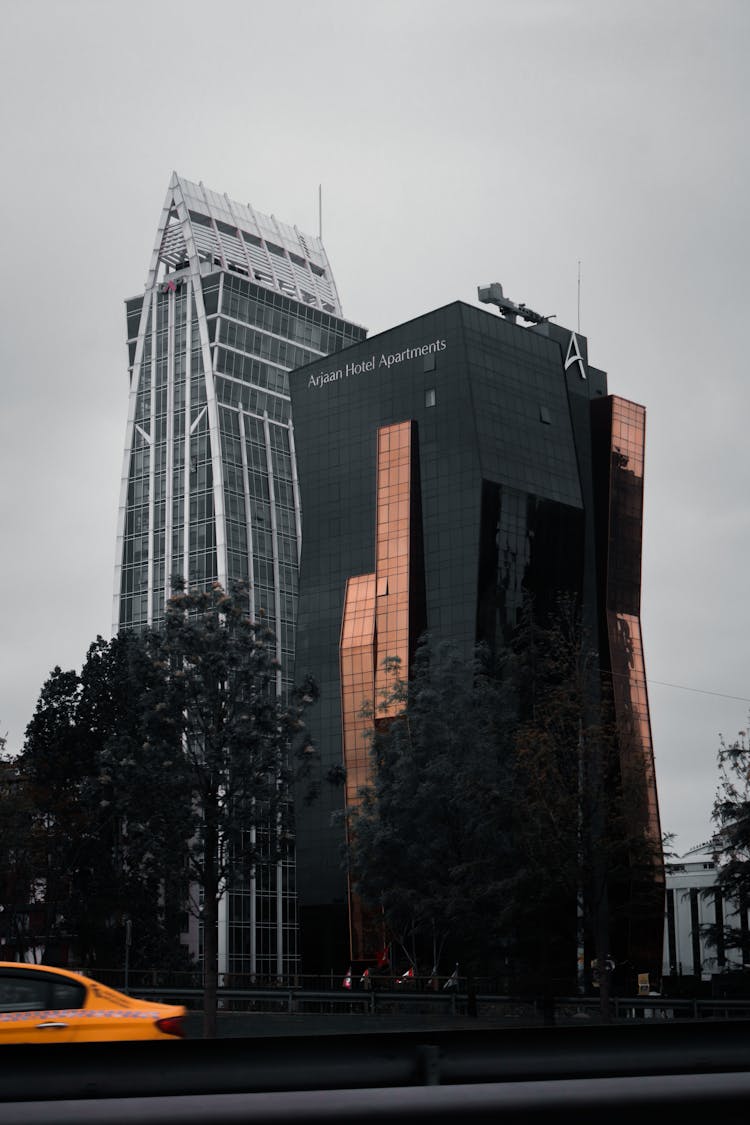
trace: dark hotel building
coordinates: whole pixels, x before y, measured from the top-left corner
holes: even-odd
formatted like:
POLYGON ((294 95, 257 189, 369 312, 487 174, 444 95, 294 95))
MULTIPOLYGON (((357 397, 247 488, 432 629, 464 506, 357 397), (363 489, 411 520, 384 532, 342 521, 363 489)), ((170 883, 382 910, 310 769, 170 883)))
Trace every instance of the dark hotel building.
MULTIPOLYGON (((330 817, 366 781, 368 765, 367 721, 360 716, 363 702, 378 698, 384 657, 399 656, 405 668, 422 631, 457 642, 469 657, 477 640, 507 637, 529 595, 542 611, 561 590, 576 594, 602 670, 612 675, 621 767, 643 776, 642 798, 630 828, 660 848, 661 837, 640 623, 640 588, 645 412, 642 406, 608 394, 606 373, 588 364, 587 339, 505 299, 498 284, 479 290, 480 299, 498 310, 454 302, 291 372, 290 379, 303 517, 296 669, 316 674, 322 694, 310 723, 322 760, 322 774, 346 768, 344 787, 322 786, 319 801, 298 808, 297 859, 303 971, 316 971, 373 954, 362 946, 356 910, 351 912, 341 854, 343 828, 330 817)), ((617 912, 628 921, 611 923, 612 955, 659 979, 661 965, 664 898, 664 868, 655 860, 647 888, 638 887, 638 910, 617 912)))

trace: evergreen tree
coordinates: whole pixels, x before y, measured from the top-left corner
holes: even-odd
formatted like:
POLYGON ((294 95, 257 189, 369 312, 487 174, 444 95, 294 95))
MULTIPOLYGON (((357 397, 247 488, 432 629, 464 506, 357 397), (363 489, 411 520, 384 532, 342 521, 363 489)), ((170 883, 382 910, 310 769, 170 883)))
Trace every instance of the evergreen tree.
POLYGON ((242 880, 258 863, 272 863, 286 855, 294 840, 289 785, 297 745, 307 747, 301 713, 318 695, 310 678, 286 700, 282 697, 273 635, 262 620, 250 621, 245 587, 226 592, 217 584, 207 592, 178 589, 168 604, 161 631, 125 632, 107 642, 100 638, 91 646, 81 675, 56 668, 44 687, 27 735, 22 765, 33 791, 35 808, 49 835, 43 869, 52 937, 72 940, 82 964, 112 967, 122 951, 126 919, 131 922, 134 941, 132 966, 187 967, 178 926, 191 887, 195 893, 192 905, 204 921, 205 1034, 215 1035, 216 1017, 218 904, 231 879, 242 880))
POLYGON ((98 765, 93 731, 78 726, 78 711, 82 695, 81 678, 76 672, 55 667, 42 689, 34 714, 27 728, 20 766, 29 785, 44 840, 44 852, 39 874, 45 889, 46 927, 45 960, 67 959, 69 948, 78 964, 88 968, 97 963, 112 966, 111 950, 107 939, 111 936, 111 898, 113 882, 110 814, 99 805, 97 786, 98 765))
POLYGON ((136 633, 125 631, 111 641, 106 651, 101 651, 101 676, 125 706, 117 706, 117 720, 102 742, 99 763, 100 804, 118 829, 115 845, 119 915, 122 933, 129 922, 133 941, 129 964, 133 969, 158 967, 163 971, 187 970, 192 964, 180 937, 183 916, 189 902, 185 854, 196 827, 196 814, 185 794, 184 778, 180 774, 180 730, 165 702, 165 667, 160 650, 160 635, 148 632, 136 633))
MULTIPOLYGON (((575 602, 561 598, 544 626, 540 625, 527 605, 514 641, 515 679, 518 686, 519 720, 512 744, 512 833, 515 861, 506 874, 505 914, 514 938, 514 951, 523 983, 540 991, 549 1012, 553 993, 573 993, 581 984, 581 959, 587 946, 590 960, 593 946, 604 948, 603 960, 607 960, 607 851, 616 787, 609 767, 614 759, 613 729, 601 719, 597 663, 585 643, 575 602)), ((608 977, 602 983, 602 996, 606 1002, 608 977)))
POLYGON ((42 838, 28 784, 19 767, 18 759, 6 752, 6 739, 0 736, 0 950, 0 957, 11 960, 35 957, 37 947, 44 936, 44 923, 42 889, 38 877, 42 859, 41 844, 42 838))
POLYGON ((575 603, 563 598, 542 627, 528 606, 511 649, 492 662, 481 648, 468 663, 451 644, 420 644, 409 683, 396 675, 392 700, 402 704, 399 716, 384 723, 373 711, 372 778, 350 818, 349 860, 356 891, 387 920, 392 932, 424 946, 431 931, 450 942, 468 972, 493 972, 502 966, 512 973, 514 986, 540 993, 550 1012, 552 996, 585 987, 581 963, 604 966, 597 980, 605 1019, 609 1011, 610 921, 621 911, 638 911, 637 888, 653 886, 653 865, 661 860, 634 826, 640 823, 633 811, 643 800, 643 777, 633 768, 631 776, 623 765, 611 702, 602 683, 594 651, 586 645, 575 603))
POLYGON ((273 635, 263 621, 249 618, 247 592, 240 584, 227 593, 217 584, 207 591, 178 590, 168 602, 164 628, 150 639, 154 647, 152 665, 160 674, 152 680, 148 670, 140 693, 143 721, 149 735, 132 758, 136 772, 148 771, 163 795, 148 818, 143 809, 128 827, 129 839, 144 826, 143 848, 163 847, 174 833, 173 847, 183 843, 184 875, 199 890, 204 930, 204 1035, 215 1036, 216 1018, 218 904, 230 880, 248 876, 256 864, 271 863, 287 855, 294 839, 289 788, 296 747, 304 743, 303 711, 317 696, 315 684, 309 679, 286 700, 280 693, 280 673, 273 635), (167 816, 182 818, 180 823, 168 823, 167 816))
POLYGON ((380 723, 375 709, 372 748, 373 782, 360 793, 360 804, 350 812, 350 860, 355 890, 376 911, 382 911, 390 933, 399 941, 412 965, 420 958, 436 963, 446 942, 453 963, 457 956, 468 974, 501 963, 506 936, 500 926, 503 869, 508 860, 507 710, 502 682, 493 675, 489 654, 480 648, 468 664, 455 646, 447 643, 434 645, 425 637, 418 647, 411 680, 406 683, 392 662, 393 688, 388 704, 399 700, 404 708, 396 718, 380 723))
POLYGON ((90 646, 80 675, 55 668, 43 689, 33 718, 28 727, 20 766, 32 794, 37 824, 45 840, 45 857, 39 871, 45 887, 47 918, 47 960, 71 956, 82 967, 112 969, 123 962, 126 918, 136 922, 137 941, 132 960, 134 967, 174 962, 173 949, 180 946, 178 930, 165 931, 161 902, 164 871, 169 871, 168 852, 159 856, 163 874, 153 880, 154 853, 147 848, 126 847, 125 834, 131 811, 153 800, 153 778, 144 775, 139 786, 122 784, 122 777, 113 775, 113 763, 127 757, 116 749, 142 743, 139 705, 144 684, 143 668, 150 667, 147 635, 125 633, 107 642, 100 637, 90 646))
POLYGON ((748 907, 750 903, 750 741, 747 731, 740 731, 731 743, 721 737, 718 755, 719 782, 713 808, 712 818, 717 830, 713 841, 718 873, 718 888, 723 898, 734 904, 739 914, 739 925, 724 924, 720 933, 715 925, 706 927, 706 935, 713 947, 740 951, 743 966, 750 964, 750 934, 748 924, 748 907))

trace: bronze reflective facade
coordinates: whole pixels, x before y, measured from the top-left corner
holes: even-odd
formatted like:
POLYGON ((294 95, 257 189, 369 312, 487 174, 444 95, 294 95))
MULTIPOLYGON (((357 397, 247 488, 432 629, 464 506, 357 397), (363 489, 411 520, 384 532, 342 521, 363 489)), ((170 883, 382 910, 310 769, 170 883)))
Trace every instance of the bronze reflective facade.
MULTIPOLYGON (((658 850, 662 837, 659 813, 640 615, 645 435, 645 409, 639 405, 614 396, 591 405, 598 457, 596 481, 600 491, 598 540, 605 626, 600 648, 600 664, 610 673, 619 740, 620 763, 630 827, 658 850)), ((618 904, 630 921, 629 946, 633 960, 642 964, 661 938, 665 885, 663 866, 659 864, 647 879, 633 880, 627 889, 627 901, 618 904)))
MULTIPOLYGON (((347 579, 340 648, 341 672, 342 747, 345 771, 345 801, 347 808, 357 804, 359 790, 368 782, 371 720, 366 712, 375 706, 374 722, 382 722, 398 712, 398 704, 389 698, 393 678, 383 660, 397 661, 400 674, 406 675, 416 642, 414 608, 421 604, 422 577, 412 551, 415 539, 412 516, 417 508, 415 431, 412 421, 379 428, 377 435, 375 573, 347 579)), ((361 905, 348 887, 350 954, 355 961, 367 958, 369 950, 366 920, 361 905)))
MULTIPOLYGON (((353 801, 367 769, 366 730, 356 718, 361 699, 377 700, 383 657, 409 655, 422 630, 456 643, 469 657, 478 639, 498 643, 516 626, 529 599, 543 612, 562 591, 577 596, 589 635, 597 639, 604 672, 625 674, 615 702, 622 720, 621 755, 623 769, 639 771, 641 804, 631 810, 635 826, 648 840, 658 838, 658 810, 639 624, 643 410, 608 396, 606 374, 589 364, 586 338, 550 323, 526 328, 485 310, 456 302, 292 372, 290 380, 299 466, 303 524, 296 672, 315 674, 322 692, 310 725, 322 759, 322 778, 348 775, 345 785, 323 784, 318 802, 298 809, 298 864, 304 970, 336 970, 350 954, 346 871, 342 859, 343 829, 332 815, 353 801)), ((640 922, 614 934, 617 958, 633 957, 656 978, 661 960, 663 870, 658 862, 639 892, 640 922)))
POLYGON ((365 711, 374 698, 375 666, 375 574, 350 578, 347 583, 340 650, 341 674, 343 758, 346 774, 346 805, 355 802, 359 788, 365 785, 368 779, 369 751, 368 733, 371 723, 365 711))

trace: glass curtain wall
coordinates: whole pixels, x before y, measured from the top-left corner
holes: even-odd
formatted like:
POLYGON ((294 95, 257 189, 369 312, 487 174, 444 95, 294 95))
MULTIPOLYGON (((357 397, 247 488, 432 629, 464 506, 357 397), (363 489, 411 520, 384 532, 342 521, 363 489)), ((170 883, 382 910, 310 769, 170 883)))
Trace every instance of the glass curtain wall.
MULTIPOLYGON (((365 337, 365 330, 343 320, 336 290, 321 241, 173 174, 160 221, 144 295, 126 302, 130 367, 130 401, 121 486, 114 598, 114 629, 160 627, 176 575, 197 589, 242 580, 248 584, 250 616, 264 615, 275 636, 279 695, 291 689, 302 525, 288 382, 289 370, 365 337)), ((255 978, 293 976, 298 966, 294 845, 287 839, 283 860, 265 863, 235 878, 223 900, 219 940, 221 972, 255 978)), ((258 825, 258 843, 270 858, 272 826, 258 825)))

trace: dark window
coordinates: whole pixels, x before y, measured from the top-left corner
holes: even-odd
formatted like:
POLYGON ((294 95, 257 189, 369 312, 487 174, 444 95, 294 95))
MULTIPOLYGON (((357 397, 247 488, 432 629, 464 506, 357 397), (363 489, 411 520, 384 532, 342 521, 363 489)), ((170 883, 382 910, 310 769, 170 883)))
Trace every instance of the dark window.
POLYGON ((18 970, 5 970, 0 975, 0 1011, 6 1012, 21 1011, 39 1011, 55 1009, 82 1007, 85 1001, 85 987, 74 981, 48 974, 18 970))
POLYGON ((45 1009, 48 989, 46 979, 42 977, 35 979, 17 974, 3 974, 0 978, 0 1011, 8 1012, 17 1011, 41 1010, 45 1009))
POLYGON ((76 982, 62 979, 52 981, 49 1008, 54 1009, 67 1009, 83 1007, 85 1002, 85 988, 76 982))

